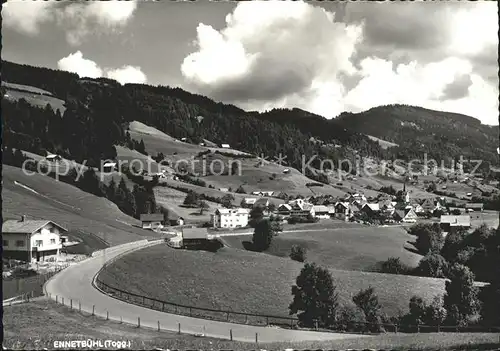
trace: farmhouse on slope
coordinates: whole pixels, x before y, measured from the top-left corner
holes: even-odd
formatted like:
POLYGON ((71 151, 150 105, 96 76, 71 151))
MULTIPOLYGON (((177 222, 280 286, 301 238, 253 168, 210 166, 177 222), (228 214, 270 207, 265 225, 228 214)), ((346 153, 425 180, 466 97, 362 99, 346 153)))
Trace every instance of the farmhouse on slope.
POLYGON ((61 233, 67 232, 67 229, 50 220, 33 220, 27 219, 23 215, 20 220, 7 220, 2 225, 2 239, 3 251, 2 256, 5 258, 15 259, 29 262, 36 261, 36 262, 48 260, 57 259, 62 248, 61 233))

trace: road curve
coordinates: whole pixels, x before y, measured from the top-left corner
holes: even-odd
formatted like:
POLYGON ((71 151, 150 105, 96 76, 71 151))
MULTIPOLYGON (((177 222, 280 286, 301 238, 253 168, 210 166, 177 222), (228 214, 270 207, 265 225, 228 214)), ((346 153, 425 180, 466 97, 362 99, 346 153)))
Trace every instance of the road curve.
POLYGON ((231 329, 233 340, 248 342, 255 342, 256 332, 258 336, 258 342, 293 342, 315 340, 332 340, 356 337, 367 337, 367 336, 339 333, 332 333, 294 330, 271 327, 261 327, 215 321, 177 315, 153 310, 116 299, 101 292, 91 284, 95 276, 105 263, 122 254, 159 243, 143 240, 109 248, 99 252, 92 257, 69 267, 52 277, 44 286, 45 292, 50 299, 55 300, 68 306, 72 305, 73 309, 81 308, 81 310, 91 314, 94 306, 95 315, 106 318, 109 313, 109 319, 135 325, 140 317, 140 327, 158 328, 158 322, 162 330, 177 331, 180 323, 182 333, 225 339, 229 339, 231 329))

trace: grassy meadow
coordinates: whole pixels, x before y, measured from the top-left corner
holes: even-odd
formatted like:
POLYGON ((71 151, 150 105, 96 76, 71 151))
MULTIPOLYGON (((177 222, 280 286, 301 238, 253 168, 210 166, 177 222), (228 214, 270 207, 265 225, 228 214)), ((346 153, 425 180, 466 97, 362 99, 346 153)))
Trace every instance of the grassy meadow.
POLYGON ((325 342, 309 342, 291 343, 287 342, 267 344, 246 343, 195 336, 166 331, 158 331, 110 321, 73 310, 49 300, 40 300, 4 308, 3 315, 3 346, 9 349, 19 350, 34 349, 52 349, 54 340, 83 340, 90 339, 110 340, 131 340, 131 349, 140 350, 165 349, 192 350, 196 349, 213 350, 221 349, 244 350, 266 349, 271 350, 296 349, 365 349, 370 348, 398 350, 492 350, 500 347, 499 335, 492 333, 453 333, 389 334, 360 338, 350 338, 325 342))
MULTIPOLYGON (((288 316, 288 306, 292 299, 291 288, 303 265, 288 258, 284 258, 226 247, 215 253, 202 251, 176 250, 162 244, 134 252, 116 261, 101 273, 100 279, 107 284, 135 293, 166 301, 200 307, 284 316, 288 316)), ((352 304, 351 298, 361 289, 374 287, 386 314, 391 315, 407 310, 409 299, 416 294, 429 301, 435 296, 444 293, 444 280, 439 279, 391 275, 367 272, 332 269, 331 270, 342 304, 352 304)))

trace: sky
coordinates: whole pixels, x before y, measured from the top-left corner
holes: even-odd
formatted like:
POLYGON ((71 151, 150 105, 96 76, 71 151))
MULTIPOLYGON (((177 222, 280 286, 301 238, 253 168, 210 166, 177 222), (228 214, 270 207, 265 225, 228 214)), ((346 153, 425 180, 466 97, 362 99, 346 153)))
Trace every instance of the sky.
POLYGON ((344 111, 359 112, 376 106, 399 103, 469 115, 491 125, 498 125, 498 6, 496 1, 460 2, 280 2, 276 1, 230 2, 211 2, 204 0, 193 2, 137 2, 129 1, 51 2, 10 0, 2 7, 3 60, 75 72, 82 77, 108 77, 124 83, 141 83, 177 87, 249 110, 263 111, 283 107, 292 108, 297 107, 332 119, 344 111))

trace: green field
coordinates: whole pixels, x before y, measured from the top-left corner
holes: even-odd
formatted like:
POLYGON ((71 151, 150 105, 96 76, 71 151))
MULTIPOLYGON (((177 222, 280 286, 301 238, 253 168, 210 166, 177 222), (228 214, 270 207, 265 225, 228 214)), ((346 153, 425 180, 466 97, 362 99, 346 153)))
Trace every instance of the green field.
POLYGON ((91 249, 99 249, 103 246, 120 244, 143 239, 156 234, 139 228, 140 221, 126 215, 119 210, 116 205, 104 198, 99 198, 70 185, 39 174, 27 175, 19 168, 3 165, 2 214, 4 219, 20 218, 24 213, 28 218, 52 220, 68 229, 71 235, 76 237, 91 249))
POLYGON ((6 93, 3 98, 7 99, 11 101, 16 101, 20 99, 24 99, 30 104, 37 107, 45 108, 48 103, 54 111, 59 110, 62 116, 66 108, 65 106, 65 101, 54 97, 51 93, 41 89, 35 87, 4 82, 2 82, 2 87, 6 87, 6 93))
POLYGON ((216 208, 220 207, 220 205, 214 202, 206 201, 209 206, 209 208, 203 211, 202 215, 199 208, 194 208, 184 207, 183 203, 187 193, 167 187, 154 187, 154 192, 157 205, 161 206, 166 209, 183 218, 190 223, 197 223, 206 222, 210 220, 210 215, 213 214, 216 208))
MULTIPOLYGON (((162 244, 131 253, 112 264, 101 274, 100 279, 106 284, 135 293, 166 301, 200 307, 284 316, 288 316, 288 306, 291 301, 291 288, 302 266, 300 263, 284 258, 225 247, 216 253, 200 251, 176 250, 162 244)), ((384 274, 330 269, 339 292, 342 304, 351 304, 352 296, 362 289, 373 286, 378 294, 385 313, 392 315, 407 310, 409 299, 416 294, 429 301, 435 296, 444 292, 444 280, 418 277, 389 275, 384 274)))
MULTIPOLYGON (((360 228, 342 228, 323 231, 304 231, 288 233, 283 233, 273 239, 271 246, 265 253, 285 258, 289 256, 292 245, 298 245, 307 248, 307 261, 313 262, 336 269, 363 271, 378 271, 379 263, 390 257, 399 257, 403 263, 411 267, 416 267, 422 257, 404 248, 413 248, 407 241, 414 242, 414 237, 410 236, 406 231, 399 227, 388 228, 380 227, 362 227, 360 228)), ((245 236, 232 236, 224 237, 224 241, 228 243, 231 247, 245 249, 245 242, 251 241, 251 236, 245 236)))
MULTIPOLYGON (((316 194, 326 194, 336 196, 344 196, 346 193, 328 185, 321 187, 308 188, 306 184, 314 181, 304 176, 297 170, 290 168, 290 173, 284 175, 283 170, 290 167, 265 162, 262 166, 256 167, 259 162, 258 158, 233 158, 237 162, 241 162, 241 175, 211 175, 206 168, 202 170, 202 157, 197 157, 198 153, 209 150, 237 154, 245 154, 239 150, 216 148, 209 148, 182 142, 156 129, 138 122, 131 122, 129 126, 129 133, 133 139, 144 141, 147 152, 151 155, 155 155, 160 152, 164 154, 166 159, 174 164, 182 160, 187 166, 188 170, 199 175, 204 181, 218 189, 231 187, 234 191, 242 184, 247 192, 256 191, 284 191, 289 194, 309 196, 316 194), (275 174, 275 179, 269 178, 275 174)), ((217 155, 226 165, 230 158, 226 156, 217 155)), ((207 168, 211 165, 207 160, 207 168)))
POLYGON ((90 338, 96 340, 128 340, 132 342, 131 349, 151 350, 155 348, 181 350, 215 350, 219 349, 234 350, 253 350, 257 348, 271 350, 281 350, 289 348, 300 349, 363 349, 370 348, 400 350, 490 350, 500 347, 498 334, 473 333, 389 334, 363 338, 357 338, 323 342, 279 343, 266 344, 242 343, 203 337, 199 337, 165 331, 158 331, 119 323, 84 314, 47 300, 42 300, 3 308, 3 329, 4 335, 3 346, 9 349, 52 349, 54 340, 85 340, 90 338))

